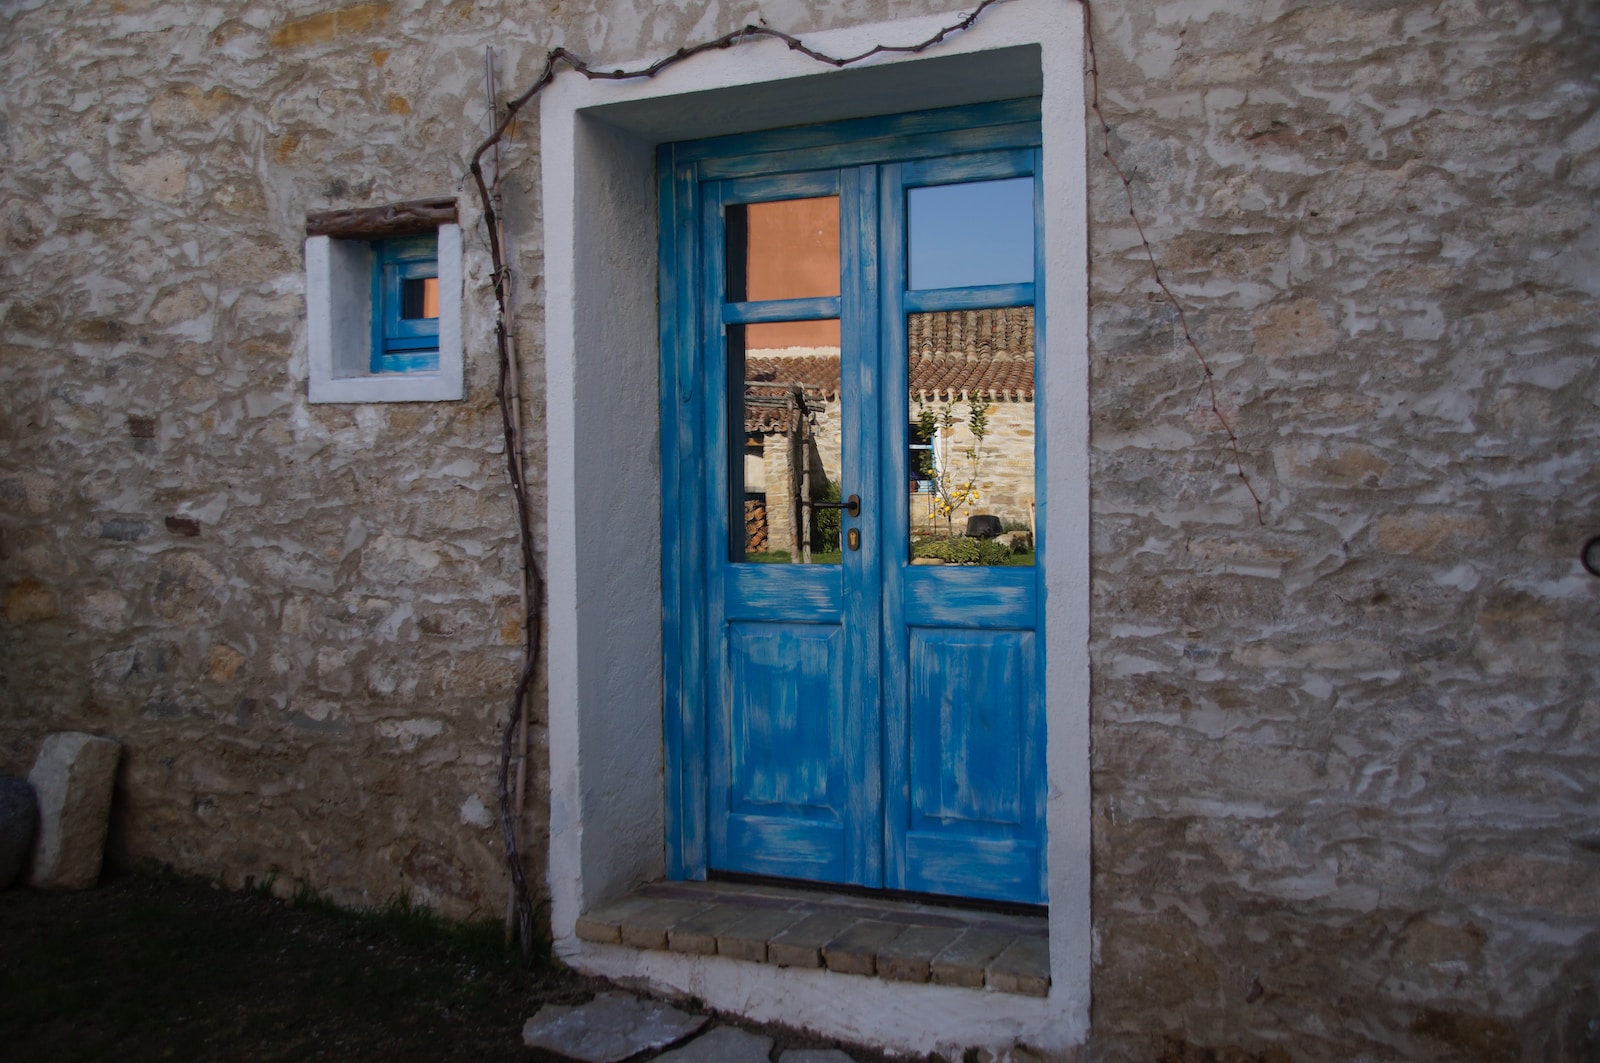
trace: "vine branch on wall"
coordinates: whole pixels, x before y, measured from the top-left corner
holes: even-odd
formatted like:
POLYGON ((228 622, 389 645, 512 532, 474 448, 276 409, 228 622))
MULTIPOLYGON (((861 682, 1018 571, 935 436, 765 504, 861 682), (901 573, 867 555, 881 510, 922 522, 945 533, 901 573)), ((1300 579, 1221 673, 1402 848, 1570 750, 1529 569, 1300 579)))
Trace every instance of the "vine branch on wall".
MULTIPOLYGON (((839 69, 884 54, 917 55, 974 26, 987 10, 1005 0, 982 0, 970 13, 917 43, 904 45, 877 44, 855 55, 834 56, 808 45, 803 39, 764 25, 749 25, 715 39, 684 47, 647 65, 628 69, 599 69, 564 47, 550 49, 539 77, 526 90, 506 104, 490 135, 474 150, 469 166, 482 208, 492 262, 492 284, 496 305, 496 341, 499 369, 499 401, 506 442, 507 470, 515 498, 526 596, 523 662, 504 733, 498 784, 501 823, 521 944, 525 953, 533 944, 532 907, 516 829, 520 809, 513 809, 509 781, 515 738, 525 716, 527 695, 538 669, 543 638, 542 616, 545 582, 534 552, 516 413, 520 403, 512 351, 510 300, 511 271, 507 259, 499 204, 483 169, 484 158, 507 138, 521 110, 551 84, 563 66, 591 80, 645 80, 700 54, 732 48, 755 40, 772 39, 819 63, 839 69)), ((1130 180, 1111 152, 1111 128, 1104 116, 1099 95, 1099 75, 1089 0, 1071 0, 1081 6, 1092 87, 1090 105, 1101 130, 1104 157, 1123 183, 1130 217, 1139 234, 1155 283, 1166 301, 1174 308, 1187 347, 1200 365, 1210 396, 1211 410, 1225 432, 1237 474, 1254 501, 1258 522, 1263 522, 1262 503, 1243 468, 1240 441, 1218 402, 1214 372, 1191 332, 1184 309, 1161 276, 1156 257, 1134 207, 1130 180)))

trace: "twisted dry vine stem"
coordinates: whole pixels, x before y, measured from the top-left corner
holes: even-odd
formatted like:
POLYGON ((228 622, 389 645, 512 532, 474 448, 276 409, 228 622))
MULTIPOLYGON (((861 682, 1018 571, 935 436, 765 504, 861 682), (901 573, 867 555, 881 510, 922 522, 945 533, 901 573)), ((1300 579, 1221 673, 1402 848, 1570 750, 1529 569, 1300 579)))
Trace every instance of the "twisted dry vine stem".
MULTIPOLYGON (((506 138, 520 110, 552 83, 562 65, 591 80, 644 80, 701 53, 728 49, 754 40, 772 39, 819 63, 840 69, 882 54, 919 54, 972 27, 988 9, 1005 0, 982 0, 969 14, 918 43, 907 45, 876 45, 854 56, 834 56, 815 49, 796 36, 762 25, 749 25, 715 39, 682 48, 644 67, 601 70, 562 46, 549 50, 540 76, 523 93, 508 102, 489 136, 474 150, 469 167, 478 191, 493 265, 493 289, 497 311, 495 331, 499 365, 499 400, 506 444, 507 469, 515 497, 527 604, 523 620, 524 658, 503 736, 498 791, 505 854, 512 881, 521 946, 525 952, 533 946, 532 906, 517 836, 518 809, 512 807, 509 780, 515 737, 526 710, 527 694, 537 672, 543 638, 542 617, 545 583, 534 552, 522 457, 514 413, 521 397, 507 383, 512 379, 509 292, 512 276, 501 237, 499 205, 483 170, 483 158, 506 138)), ((1237 472, 1255 503, 1259 523, 1262 519, 1262 504, 1243 468, 1240 441, 1218 403, 1214 373, 1191 333, 1183 307, 1163 280, 1152 247, 1134 208, 1130 180, 1111 153, 1110 126, 1104 118, 1099 97, 1099 78, 1089 0, 1074 0, 1082 7, 1092 87, 1091 105, 1103 135, 1103 155, 1121 180, 1128 198, 1129 215, 1138 231, 1157 285, 1176 312, 1187 345, 1200 364, 1210 393, 1211 409, 1227 435, 1237 472)))
POLYGON ((1090 105, 1098 124, 1102 139, 1102 155, 1120 179, 1126 197, 1129 216, 1139 236, 1155 283, 1175 311, 1186 345, 1200 365, 1209 394, 1210 408, 1226 435, 1238 476, 1253 500, 1259 525, 1264 525, 1263 503, 1243 468, 1240 442, 1229 420, 1220 407, 1214 373, 1191 331, 1184 308, 1162 277, 1154 251, 1136 211, 1131 188, 1131 179, 1118 162, 1111 149, 1111 127, 1105 118, 1100 101, 1098 64, 1092 25, 1092 12, 1088 0, 1078 0, 1083 7, 1091 88, 1090 105))

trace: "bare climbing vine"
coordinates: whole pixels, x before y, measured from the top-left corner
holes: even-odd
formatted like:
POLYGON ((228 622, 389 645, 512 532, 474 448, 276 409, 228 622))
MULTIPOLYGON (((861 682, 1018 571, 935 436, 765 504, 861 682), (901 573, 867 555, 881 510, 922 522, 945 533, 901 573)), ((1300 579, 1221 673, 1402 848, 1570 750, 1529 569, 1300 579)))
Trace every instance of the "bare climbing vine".
MULTIPOLYGON (((497 191, 484 172, 484 159, 510 135, 520 111, 554 81, 562 65, 590 80, 634 80, 651 78, 671 67, 703 53, 729 49, 755 40, 772 39, 819 63, 840 69, 883 54, 919 54, 974 26, 988 9, 1005 0, 982 0, 969 14, 918 43, 905 45, 879 44, 851 56, 833 56, 810 46, 800 38, 765 25, 749 25, 715 39, 684 47, 647 65, 630 69, 599 69, 563 46, 549 50, 541 73, 531 86, 506 104, 488 137, 474 151, 469 165, 482 208, 493 267, 492 282, 497 312, 495 329, 499 368, 498 398, 504 428, 507 468, 516 502, 524 587, 523 662, 503 734, 498 793, 506 859, 512 883, 514 913, 521 946, 525 953, 534 945, 533 906, 522 862, 517 826, 521 810, 513 807, 510 778, 517 737, 524 724, 527 698, 541 659, 545 581, 534 551, 517 410, 521 401, 513 355, 510 302, 512 275, 507 258, 497 191)), ((1175 311, 1187 346, 1200 364, 1209 393, 1211 410, 1226 434, 1236 471, 1254 501, 1258 522, 1263 522, 1262 503, 1243 468, 1241 443, 1218 401, 1214 372, 1195 340, 1182 305, 1162 278, 1156 256, 1135 210, 1130 179, 1111 152, 1111 127, 1105 118, 1099 96, 1099 75, 1089 0, 1073 0, 1082 8, 1091 80, 1091 107, 1102 133, 1102 154, 1123 183, 1130 217, 1140 236, 1156 284, 1175 311)))
POLYGON ((1134 206, 1131 179, 1111 151, 1111 127, 1105 118, 1100 101, 1098 64, 1092 25, 1092 11, 1088 0, 1077 0, 1083 7, 1091 86, 1090 105, 1098 124, 1102 139, 1102 156, 1112 168, 1121 182, 1127 202, 1129 217, 1137 231, 1155 283, 1175 312, 1186 344, 1202 370, 1212 412, 1226 435, 1237 475, 1251 496, 1259 525, 1264 524, 1263 503, 1243 468, 1241 442, 1219 403, 1214 372, 1191 331, 1184 308, 1162 277, 1157 259, 1134 206))

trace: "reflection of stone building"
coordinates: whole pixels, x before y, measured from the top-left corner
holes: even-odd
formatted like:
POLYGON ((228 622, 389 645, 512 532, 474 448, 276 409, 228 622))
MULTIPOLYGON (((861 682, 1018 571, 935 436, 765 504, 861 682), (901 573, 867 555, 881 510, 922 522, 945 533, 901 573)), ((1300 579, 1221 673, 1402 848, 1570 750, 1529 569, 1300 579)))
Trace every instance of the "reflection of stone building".
MULTIPOLYGON (((1004 522, 1031 527, 1035 497, 1034 322, 1031 306, 990 310, 911 314, 908 321, 909 419, 913 425, 924 410, 937 415, 948 405, 952 424, 928 441, 930 462, 948 481, 958 485, 971 482, 979 494, 977 503, 958 507, 952 516, 957 532, 964 527, 966 514, 993 513, 1004 522), (973 436, 972 414, 975 401, 982 406, 987 423, 981 440, 973 436)), ((911 530, 943 531, 946 523, 935 507, 936 494, 925 485, 913 492, 910 506, 911 530)))
MULTIPOLYGON (((956 507, 952 523, 959 533, 970 513, 993 513, 1009 524, 1031 526, 1034 497, 1034 327, 1031 307, 909 315, 908 329, 909 372, 907 481, 912 532, 943 532, 948 525, 937 509, 937 477, 977 487, 978 503, 956 507), (948 404, 951 425, 922 441, 916 427, 922 410, 940 415, 948 404), (981 440, 974 438, 971 419, 975 399, 985 402, 986 429, 981 440)), ((809 484, 811 499, 823 499, 828 483, 836 486, 841 457, 838 424, 840 373, 838 348, 798 346, 747 351, 746 367, 744 483, 747 551, 799 550, 795 529, 803 481, 809 484)))
POLYGON ((825 499, 830 484, 837 488, 842 445, 838 426, 839 348, 792 347, 748 352, 746 363, 744 484, 746 552, 788 551, 796 558, 802 551, 799 504, 802 498, 825 499))

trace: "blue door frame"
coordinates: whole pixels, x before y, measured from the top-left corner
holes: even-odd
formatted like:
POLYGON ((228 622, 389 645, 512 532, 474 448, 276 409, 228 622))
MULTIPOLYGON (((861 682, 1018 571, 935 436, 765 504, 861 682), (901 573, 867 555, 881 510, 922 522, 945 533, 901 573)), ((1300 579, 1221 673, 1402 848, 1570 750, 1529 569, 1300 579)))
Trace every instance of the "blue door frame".
MULTIPOLYGON (((1035 236, 1034 283, 920 291, 907 289, 905 204, 907 188, 1037 174, 1039 134, 1036 99, 663 146, 658 161, 661 200, 660 283, 667 858, 671 877, 697 879, 717 870, 996 900, 1045 903, 1043 573, 1048 545, 1036 542, 1037 565, 1023 567, 912 566, 907 553, 907 314, 1031 305, 1042 323, 1042 233, 1035 236), (862 513, 842 520, 861 540, 835 564, 765 565, 730 560, 730 436, 725 338, 730 325, 827 317, 841 320, 842 491, 861 494, 862 513), (838 194, 843 265, 839 296, 745 304, 724 299, 723 224, 727 204, 838 194)), ((1042 485, 1045 419, 1036 412, 1036 485, 1042 485)), ((1036 375, 1047 371, 1041 327, 1035 341, 1036 375)), ((1048 501, 1038 494, 1039 528, 1048 501)))

